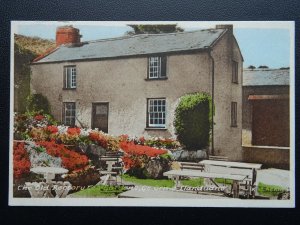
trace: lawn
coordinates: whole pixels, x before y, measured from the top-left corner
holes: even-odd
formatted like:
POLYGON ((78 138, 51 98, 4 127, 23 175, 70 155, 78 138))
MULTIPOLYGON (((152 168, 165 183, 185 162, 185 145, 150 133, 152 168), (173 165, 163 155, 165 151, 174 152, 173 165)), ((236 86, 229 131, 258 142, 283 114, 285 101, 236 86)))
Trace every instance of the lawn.
MULTIPOLYGON (((99 197, 103 198, 108 197, 117 197, 117 195, 127 190, 124 186, 113 186, 101 185, 97 185, 90 188, 82 190, 78 192, 72 194, 73 197, 99 197)), ((175 184, 173 180, 167 179, 140 179, 126 174, 121 177, 125 181, 133 183, 137 185, 141 185, 155 187, 165 187, 172 188, 175 184)), ((259 182, 258 187, 258 192, 261 196, 270 197, 274 197, 285 190, 283 187, 278 186, 274 185, 270 185, 259 182)), ((194 179, 181 180, 181 185, 184 186, 195 187, 199 187, 204 185, 204 178, 197 178, 194 179)), ((232 180, 226 180, 224 183, 224 179, 215 179, 215 182, 228 185, 232 184, 232 180)))
POLYGON ((78 192, 72 194, 73 197, 103 197, 115 197, 119 194, 127 190, 122 186, 114 186, 100 185, 96 185, 90 188, 84 189, 78 192))
POLYGON ((259 182, 257 191, 258 191, 259 194, 263 196, 269 197, 273 197, 278 196, 279 193, 286 191, 286 189, 280 186, 274 185, 270 185, 259 182))
POLYGON ((171 188, 174 187, 175 184, 174 181, 173 181, 169 179, 140 179, 133 176, 130 176, 126 174, 125 173, 122 177, 125 181, 134 183, 135 184, 148 186, 157 187, 167 187, 171 188))

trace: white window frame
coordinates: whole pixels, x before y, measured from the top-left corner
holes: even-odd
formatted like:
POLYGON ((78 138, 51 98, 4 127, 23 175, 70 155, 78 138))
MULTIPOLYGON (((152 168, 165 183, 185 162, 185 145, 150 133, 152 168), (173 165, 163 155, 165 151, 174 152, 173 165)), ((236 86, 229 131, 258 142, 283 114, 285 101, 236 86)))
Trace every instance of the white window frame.
POLYGON ((74 102, 64 102, 63 105, 63 111, 64 109, 63 113, 64 119, 63 117, 64 125, 71 126, 75 126, 76 116, 76 103, 74 102), (70 115, 67 115, 67 111, 70 111, 70 115), (69 108, 66 106, 71 105, 71 108, 69 108), (72 122, 73 118, 74 120, 74 125, 72 122), (69 122, 66 121, 68 120, 69 122))
POLYGON ((150 98, 152 99, 148 99, 148 107, 147 111, 148 117, 147 126, 150 128, 165 128, 166 126, 166 99, 164 98, 150 98))
POLYGON ((153 57, 149 57, 149 69, 148 67, 149 73, 149 79, 153 79, 160 78, 161 76, 161 57, 157 56, 153 57), (156 64, 156 65, 153 64, 157 63, 156 64), (153 69, 152 71, 150 70, 153 69))
POLYGON ((67 89, 76 88, 77 86, 77 73, 76 66, 66 66, 65 69, 65 88, 67 89), (69 79, 71 79, 70 86, 68 86, 69 84, 69 79))

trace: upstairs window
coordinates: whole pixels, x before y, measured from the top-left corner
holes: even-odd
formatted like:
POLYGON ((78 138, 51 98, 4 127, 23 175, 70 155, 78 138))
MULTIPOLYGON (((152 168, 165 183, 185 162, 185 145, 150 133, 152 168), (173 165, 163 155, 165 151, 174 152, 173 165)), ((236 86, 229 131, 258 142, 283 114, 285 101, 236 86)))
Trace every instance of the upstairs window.
POLYGON ((238 62, 234 61, 232 61, 232 83, 236 83, 237 85, 238 81, 238 62))
POLYGON ((67 89, 75 89, 77 85, 76 80, 77 75, 76 68, 75 66, 68 66, 63 69, 65 69, 64 74, 64 88, 67 89))
POLYGON ((63 105, 63 121, 64 125, 69 126, 75 126, 76 107, 76 106, 75 102, 64 102, 63 105))
POLYGON ((165 128, 166 122, 166 100, 164 99, 148 99, 147 122, 147 127, 152 128, 165 128))
POLYGON ((166 74, 166 56, 161 57, 157 56, 153 57, 149 57, 148 62, 148 79, 164 79, 167 77, 166 74))
POLYGON ((237 127, 237 102, 231 102, 231 126, 233 127, 237 127))

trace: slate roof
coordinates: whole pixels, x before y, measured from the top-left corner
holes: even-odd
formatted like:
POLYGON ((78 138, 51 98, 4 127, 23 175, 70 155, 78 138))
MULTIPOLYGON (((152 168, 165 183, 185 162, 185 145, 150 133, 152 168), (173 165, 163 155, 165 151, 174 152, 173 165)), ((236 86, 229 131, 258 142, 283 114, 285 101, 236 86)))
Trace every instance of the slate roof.
POLYGON ((288 77, 290 76, 289 69, 256 69, 252 71, 252 70, 245 69, 243 72, 243 86, 253 86, 274 85, 289 85, 290 78, 288 77))
POLYGON ((207 30, 202 30, 187 32, 183 32, 164 34, 146 34, 131 36, 125 36, 117 38, 104 39, 95 41, 84 42, 82 46, 73 47, 61 46, 54 50, 49 54, 36 61, 35 63, 41 63, 65 61, 80 60, 108 58, 130 56, 147 54, 151 54, 181 51, 203 49, 213 45, 226 31, 226 29, 205 29, 207 30))

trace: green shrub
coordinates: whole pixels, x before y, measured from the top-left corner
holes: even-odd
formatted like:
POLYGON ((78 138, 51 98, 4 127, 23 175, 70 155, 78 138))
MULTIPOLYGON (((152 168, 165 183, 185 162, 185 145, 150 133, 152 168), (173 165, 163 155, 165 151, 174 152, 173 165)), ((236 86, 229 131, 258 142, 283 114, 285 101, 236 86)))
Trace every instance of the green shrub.
POLYGON ((175 132, 177 136, 178 141, 188 149, 191 150, 195 150, 203 148, 208 146, 209 142, 209 138, 211 125, 211 119, 212 115, 211 111, 211 97, 206 93, 193 93, 182 96, 178 105, 175 111, 175 121, 174 119, 175 132))
POLYGON ((38 111, 46 114, 50 114, 50 105, 47 98, 41 94, 32 94, 27 97, 27 108, 26 106, 27 111, 32 112, 38 112, 38 111))

